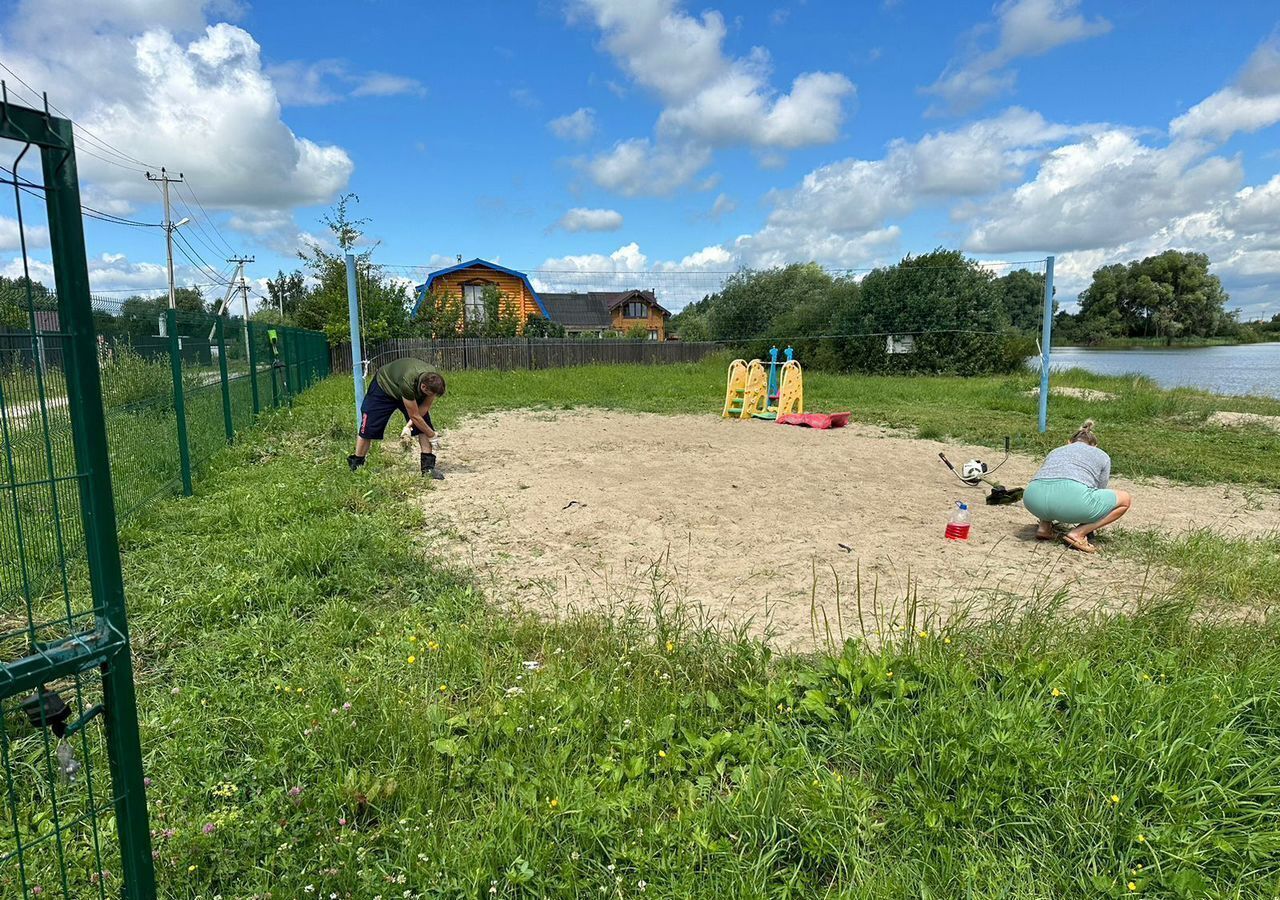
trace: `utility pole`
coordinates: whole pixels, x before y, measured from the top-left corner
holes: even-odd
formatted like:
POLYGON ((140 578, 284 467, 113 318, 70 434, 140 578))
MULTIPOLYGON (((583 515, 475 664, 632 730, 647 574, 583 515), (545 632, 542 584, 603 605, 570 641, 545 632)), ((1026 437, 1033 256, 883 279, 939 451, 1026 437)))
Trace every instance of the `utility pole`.
POLYGON ((176 224, 172 224, 170 206, 169 183, 179 183, 183 181, 183 175, 180 171, 178 178, 173 178, 167 175, 166 170, 162 167, 160 176, 153 176, 150 172, 146 172, 147 181, 162 183, 163 192, 164 212, 164 230, 166 235, 168 274, 169 308, 176 309, 173 259, 173 232, 187 222, 187 218, 176 224))
MULTIPOLYGON (((234 296, 237 292, 242 295, 245 338, 247 348, 249 315, 248 304, 248 287, 244 274, 245 264, 254 262, 256 258, 252 257, 227 258, 228 263, 236 264, 237 269, 228 282, 226 295, 215 313, 215 317, 220 316, 229 311, 234 296)), ((211 328, 209 341, 213 339, 215 328, 211 328)))

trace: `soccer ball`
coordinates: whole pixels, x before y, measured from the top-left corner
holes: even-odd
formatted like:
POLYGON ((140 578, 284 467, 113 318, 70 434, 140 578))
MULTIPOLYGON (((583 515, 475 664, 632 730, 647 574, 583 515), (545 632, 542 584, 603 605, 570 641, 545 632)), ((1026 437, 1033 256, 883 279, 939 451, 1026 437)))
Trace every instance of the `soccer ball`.
POLYGON ((985 463, 976 459, 972 459, 963 464, 961 472, 963 480, 972 484, 977 484, 986 473, 988 469, 985 463))

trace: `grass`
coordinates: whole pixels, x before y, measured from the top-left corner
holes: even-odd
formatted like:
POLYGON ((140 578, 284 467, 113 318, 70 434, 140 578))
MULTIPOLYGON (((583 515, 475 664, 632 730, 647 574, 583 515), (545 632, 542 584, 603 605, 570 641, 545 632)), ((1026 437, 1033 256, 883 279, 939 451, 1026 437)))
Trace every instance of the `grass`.
MULTIPOLYGON (((856 420, 912 430, 922 437, 1002 447, 1004 435, 1012 435, 1015 450, 1039 456, 1063 442, 1084 418, 1096 418, 1103 446, 1112 454, 1114 471, 1125 476, 1158 477, 1194 484, 1227 482, 1280 488, 1280 466, 1275 464, 1280 435, 1263 429, 1228 429, 1204 425, 1210 413, 1221 410, 1280 415, 1279 399, 1226 397, 1191 389, 1165 390, 1143 377, 1106 377, 1075 370, 1055 375, 1054 385, 1095 389, 1116 394, 1118 399, 1099 403, 1054 395, 1050 401, 1050 432, 1037 433, 1038 399, 1028 394, 1039 385, 1037 374, 1002 377, 927 377, 853 376, 805 373, 806 409, 821 411, 852 410, 856 420)), ((600 407, 663 413, 684 412, 718 413, 723 401, 726 364, 714 360, 692 365, 591 367, 529 372, 467 371, 449 374, 449 393, 432 414, 446 428, 462 415, 529 406, 533 397, 540 406, 553 408, 600 407)))
MULTIPOLYGON (((811 657, 776 657, 760 642, 695 629, 672 597, 654 596, 653 609, 553 623, 487 606, 473 579, 415 551, 412 534, 427 525, 415 497, 422 484, 377 456, 354 477, 342 466, 350 435, 349 383, 333 378, 216 458, 191 499, 162 502, 126 526, 123 537, 160 893, 166 898, 227 897, 951 897, 1275 897, 1280 884, 1280 623, 1262 607, 1280 591, 1272 544, 1244 545, 1200 535, 1162 546, 1153 536, 1129 536, 1129 552, 1163 552, 1255 609, 1251 620, 1206 615, 1187 589, 1146 602, 1134 615, 1066 617, 1051 597, 1025 598, 988 625, 899 621, 898 638, 873 651, 854 643, 811 657), (1228 565, 1249 569, 1234 583, 1228 565)), ((517 376, 470 372, 453 379, 439 419, 484 398, 498 409, 553 383, 549 403, 669 409, 709 381, 714 369, 686 371, 644 370, 648 392, 636 399, 619 386, 634 375, 614 369, 592 395, 586 371, 517 376)), ((888 404, 893 389, 928 416, 947 391, 859 382, 861 404, 888 404)), ((854 383, 814 377, 819 409, 854 383)), ((1017 394, 1018 382, 975 385, 972 399, 1017 394)), ((19 760, 39 755, 36 738, 21 732, 10 747, 19 760)))

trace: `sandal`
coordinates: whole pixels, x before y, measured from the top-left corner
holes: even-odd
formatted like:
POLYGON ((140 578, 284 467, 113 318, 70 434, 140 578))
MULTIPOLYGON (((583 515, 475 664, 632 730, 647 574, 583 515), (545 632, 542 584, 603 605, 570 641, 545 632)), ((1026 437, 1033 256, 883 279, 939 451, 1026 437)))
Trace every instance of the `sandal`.
POLYGON ((1097 549, 1088 542, 1087 537, 1081 538, 1068 533, 1062 536, 1062 540, 1069 548, 1086 553, 1096 553, 1097 549))

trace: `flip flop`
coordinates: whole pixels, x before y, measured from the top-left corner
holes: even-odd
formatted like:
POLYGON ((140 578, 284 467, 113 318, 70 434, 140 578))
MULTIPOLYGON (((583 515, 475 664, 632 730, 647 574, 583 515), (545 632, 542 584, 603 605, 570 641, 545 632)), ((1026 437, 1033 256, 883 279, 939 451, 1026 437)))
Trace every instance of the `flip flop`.
POLYGON ((1086 553, 1097 553, 1096 548, 1089 544, 1087 538, 1081 538, 1075 537, 1070 534, 1066 534, 1062 536, 1062 540, 1069 548, 1086 553))

